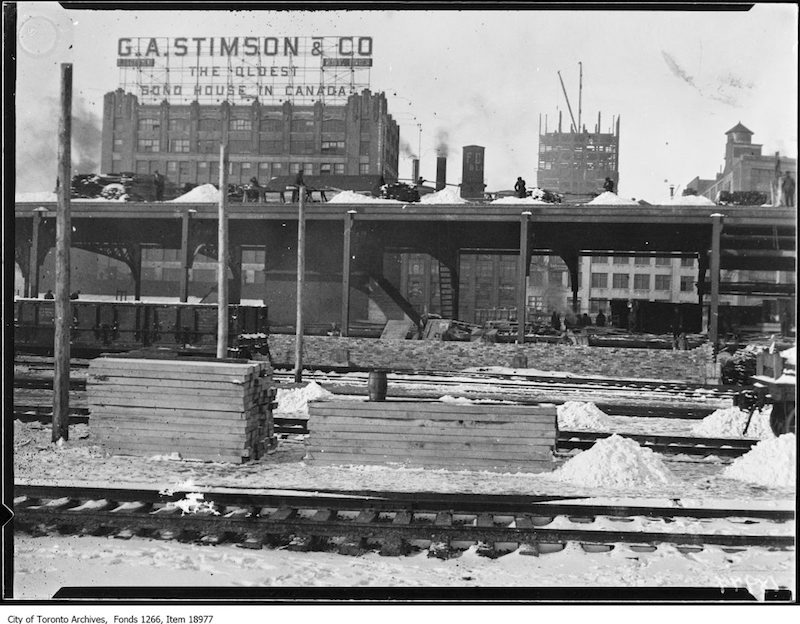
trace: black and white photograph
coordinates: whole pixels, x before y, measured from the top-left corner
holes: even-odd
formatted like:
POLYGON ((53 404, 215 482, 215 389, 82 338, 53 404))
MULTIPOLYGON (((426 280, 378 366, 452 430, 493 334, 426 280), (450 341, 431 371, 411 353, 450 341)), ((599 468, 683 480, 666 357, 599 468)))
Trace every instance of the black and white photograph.
POLYGON ((223 624, 222 605, 367 604, 531 605, 796 604, 796 339, 798 8, 797 3, 608 5, 179 3, 4 2, 4 455, 3 596, 9 624, 223 624), (49 619, 90 613, 101 606, 104 619, 49 619))

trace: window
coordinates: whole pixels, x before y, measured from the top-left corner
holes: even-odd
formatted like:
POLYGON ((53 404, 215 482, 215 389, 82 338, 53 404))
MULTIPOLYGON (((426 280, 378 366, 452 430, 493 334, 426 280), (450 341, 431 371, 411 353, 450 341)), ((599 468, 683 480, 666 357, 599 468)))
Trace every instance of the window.
POLYGON ((116 152, 112 152, 112 161, 121 161, 122 159, 120 154, 116 152))
POLYGON ((655 290, 660 291, 667 291, 671 289, 671 275, 655 275, 655 290))
POLYGON ((205 118, 199 120, 199 130, 209 132, 219 132, 221 127, 219 119, 211 118, 205 118))
POLYGON ((303 166, 303 171, 304 175, 313 175, 313 163, 304 163, 303 166))
POLYGON ((321 146, 321 151, 324 153, 344 153, 345 147, 345 141, 322 141, 321 146))
POLYGON ((607 257, 603 256, 592 256, 592 263, 595 264, 607 264, 607 257))
POLYGON ((650 290, 650 274, 634 274, 634 290, 650 290))
POLYGON ((314 132, 314 119, 292 119, 291 124, 291 132, 314 132))
POLYGON ((242 253, 242 264, 255 264, 263 266, 265 257, 265 253, 264 249, 243 248, 242 253))
POLYGON ((149 173, 149 165, 148 161, 137 160, 135 163, 135 172, 141 174, 145 174, 149 173))
POLYGON ((279 162, 274 162, 276 163, 272 163, 272 175, 273 177, 280 176, 283 172, 283 164, 279 162))
POLYGON ((182 118, 178 118, 174 119, 170 119, 168 127, 170 131, 187 131, 189 128, 189 120, 182 118))
POLYGON ((604 299, 590 299, 590 313, 595 314, 599 313, 601 311, 605 312, 608 308, 608 301, 604 299))
POLYGON ((682 258, 681 259, 681 264, 680 262, 681 267, 693 267, 695 263, 695 259, 691 257, 687 258, 688 257, 684 257, 682 258))
POLYGON ((649 266, 650 264, 650 257, 648 256, 635 256, 634 261, 635 265, 640 266, 649 266))
POLYGON ((119 151, 122 149, 123 145, 123 139, 119 138, 115 138, 113 141, 113 150, 115 151, 119 151))
POLYGON ((294 139, 291 141, 290 154, 311 154, 315 152, 315 142, 312 140, 298 140, 294 139))
POLYGON ((160 127, 160 123, 159 119, 153 118, 143 118, 138 120, 138 131, 157 131, 160 127))
POLYGON ((177 173, 178 169, 178 165, 177 161, 168 161, 167 163, 166 170, 167 174, 173 174, 177 173))
POLYGON ((692 292, 694 289, 694 276, 680 276, 680 292, 692 292))
POLYGON ((159 152, 160 143, 158 139, 138 139, 137 151, 142 152, 159 152))
POLYGON ((345 171, 345 168, 344 163, 334 163, 334 173, 338 175, 344 175, 345 171))
POLYGON ((278 154, 282 153, 283 149, 283 140, 261 140, 259 146, 259 152, 262 154, 278 154))
POLYGON ((331 163, 321 163, 320 166, 320 174, 323 175, 327 174, 331 174, 333 170, 333 167, 331 163))
POLYGON ((324 119, 322 126, 322 132, 345 132, 345 124, 344 119, 324 119))
POLYGON ((544 306, 544 297, 540 296, 528 296, 528 307, 534 309, 532 310, 538 311, 543 310, 544 306))
POLYGON ((260 162, 258 165, 258 176, 259 180, 269 180, 271 176, 270 173, 271 168, 269 162, 260 162))
POLYGON ((265 132, 283 132, 283 119, 261 119, 260 124, 260 131, 265 132))
POLYGON ((250 139, 244 140, 238 139, 240 140, 231 139, 229 142, 229 152, 233 154, 252 153, 252 143, 250 139))
POLYGON ((218 182, 220 173, 219 168, 219 161, 212 161, 208 164, 210 168, 209 173, 212 183, 218 182))
POLYGON ((370 142, 368 141, 361 141, 360 144, 360 150, 359 152, 361 156, 369 156, 370 150, 370 142))
POLYGON ((612 277, 612 287, 616 289, 629 289, 629 275, 624 273, 614 273, 612 277))
POLYGON ((629 263, 629 259, 630 258, 626 257, 615 256, 613 259, 613 264, 616 265, 628 265, 629 263))
POLYGON ((369 174, 369 163, 360 163, 359 166, 359 173, 360 175, 364 175, 369 174))
POLYGON ((656 257, 655 260, 655 265, 658 266, 670 266, 672 261, 672 257, 665 257, 661 256, 663 257, 656 257))
POLYGON ((252 121, 249 119, 231 119, 229 123, 229 129, 232 131, 252 131, 252 121))
POLYGON ((606 273, 591 273, 591 288, 607 288, 608 281, 606 273))
POLYGON ((540 271, 532 271, 530 274, 530 287, 543 287, 543 279, 544 273, 540 271))
POLYGON ((290 174, 295 174, 300 172, 302 165, 301 163, 295 162, 291 162, 289 170, 290 174))
POLYGON ((559 270, 550 270, 548 273, 548 280, 550 285, 557 286, 563 286, 563 272, 559 270))
POLYGON ((187 139, 170 139, 169 145, 170 147, 169 152, 188 153, 190 150, 190 141, 187 139))
POLYGON ((200 153, 208 154, 219 153, 220 145, 219 141, 213 140, 200 140, 198 143, 198 149, 200 153))

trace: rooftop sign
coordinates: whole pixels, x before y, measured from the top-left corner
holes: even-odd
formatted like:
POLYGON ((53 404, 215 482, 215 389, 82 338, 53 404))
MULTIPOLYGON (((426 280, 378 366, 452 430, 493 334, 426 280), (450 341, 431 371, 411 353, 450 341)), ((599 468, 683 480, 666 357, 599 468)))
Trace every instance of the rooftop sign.
POLYGON ((196 100, 202 103, 219 103, 226 100, 236 104, 249 103, 256 99, 265 104, 276 104, 288 101, 305 104, 320 100, 328 102, 336 101, 369 87, 369 74, 373 60, 373 38, 367 36, 305 37, 262 36, 258 37, 126 37, 118 39, 116 52, 120 87, 137 95, 141 103, 157 104, 164 100, 177 104, 196 100))

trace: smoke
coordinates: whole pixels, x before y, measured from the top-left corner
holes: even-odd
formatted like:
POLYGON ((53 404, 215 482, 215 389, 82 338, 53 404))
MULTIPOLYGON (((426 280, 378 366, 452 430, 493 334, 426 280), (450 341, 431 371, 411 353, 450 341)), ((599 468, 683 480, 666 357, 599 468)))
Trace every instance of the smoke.
POLYGON ((445 129, 439 128, 436 133, 436 148, 437 156, 444 157, 449 156, 449 150, 450 152, 449 143, 450 138, 449 136, 449 132, 445 129))
POLYGON ((404 139, 401 138, 399 147, 402 156, 409 158, 417 158, 416 154, 409 143, 404 139))
MULTIPOLYGON (((42 97, 35 107, 25 109, 17 107, 16 147, 16 191, 21 192, 49 191, 54 189, 57 175, 58 123, 60 115, 60 105, 58 97, 42 97)), ((100 118, 91 112, 83 99, 79 98, 73 101, 71 155, 73 173, 89 173, 98 172, 102 134, 100 118)))

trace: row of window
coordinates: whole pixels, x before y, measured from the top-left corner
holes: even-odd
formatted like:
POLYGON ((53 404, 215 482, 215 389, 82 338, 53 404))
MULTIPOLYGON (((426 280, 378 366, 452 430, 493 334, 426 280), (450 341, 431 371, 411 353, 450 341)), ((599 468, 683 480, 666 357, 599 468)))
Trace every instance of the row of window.
MULTIPOLYGON (((657 274, 653 276, 649 274, 633 274, 633 289, 647 291, 651 290, 651 277, 655 278, 653 289, 657 291, 670 291, 672 287, 672 277, 668 274, 657 274)), ((626 290, 630 288, 630 275, 626 273, 615 273, 611 275, 611 288, 626 290)), ((591 273, 591 288, 598 288, 603 289, 608 288, 609 282, 609 274, 603 273, 591 273)), ((694 276, 680 276, 680 292, 691 292, 694 290, 695 280, 694 276)))
MULTIPOLYGON (((306 175, 345 175, 345 163, 315 163, 294 161, 289 163, 274 162, 253 163, 249 162, 229 162, 229 183, 245 183, 255 176, 263 184, 273 177, 289 174, 295 174, 301 171, 306 175)), ((219 176, 219 161, 213 160, 208 162, 202 161, 196 163, 196 177, 192 174, 190 161, 153 161, 137 160, 135 164, 135 172, 141 174, 151 174, 157 171, 166 172, 166 177, 176 184, 182 184, 186 182, 209 183, 217 183, 219 176)), ((369 163, 360 163, 358 171, 360 175, 367 175, 371 172, 369 163)))
MULTIPOLYGON (((312 154, 316 153, 331 154, 345 154, 345 141, 322 140, 320 144, 313 140, 301 140, 291 140, 290 154, 312 154)), ((284 140, 260 140, 258 152, 262 154, 282 154, 284 150, 284 140)), ((138 138, 137 143, 137 151, 151 153, 162 151, 160 139, 149 138, 138 138)), ((229 141, 229 154, 252 153, 252 141, 234 139, 229 141)), ((168 148, 169 153, 189 153, 191 149, 190 139, 169 139, 168 148)), ((220 143, 218 139, 206 140, 200 139, 198 143, 198 153, 219 153, 220 143)), ((370 157, 370 141, 360 141, 360 155, 370 157)), ((122 139, 114 139, 114 151, 118 152, 122 150, 123 144, 122 139)))
MULTIPOLYGON (((636 266, 651 266, 651 257, 643 256, 636 256, 632 258, 636 266)), ((671 266, 673 258, 661 256, 654 257, 655 262, 655 266, 671 266)), ((624 256, 615 256, 612 260, 613 265, 630 265, 632 257, 624 256)), ((685 267, 694 267, 696 262, 695 258, 689 257, 682 257, 680 260, 680 266, 685 267)), ((608 264, 609 257, 605 256, 592 256, 591 260, 593 265, 608 264)))
MULTIPOLYGON (((285 124, 283 119, 264 118, 259 121, 259 132, 282 132, 285 124)), ((290 132, 313 132, 315 127, 315 121, 311 119, 291 119, 290 124, 290 132)), ((217 118, 201 118, 198 122, 198 130, 206 132, 221 131, 222 121, 217 118)), ((153 118, 143 118, 138 120, 137 127, 139 131, 152 132, 159 131, 161 127, 161 119, 153 118)), ((322 132, 345 132, 345 119, 325 119, 322 123, 322 132)), ((253 131, 253 123, 252 119, 230 119, 228 129, 232 131, 253 131)), ((181 131, 188 132, 190 128, 190 118, 174 118, 168 120, 168 130, 173 131, 181 131)))

